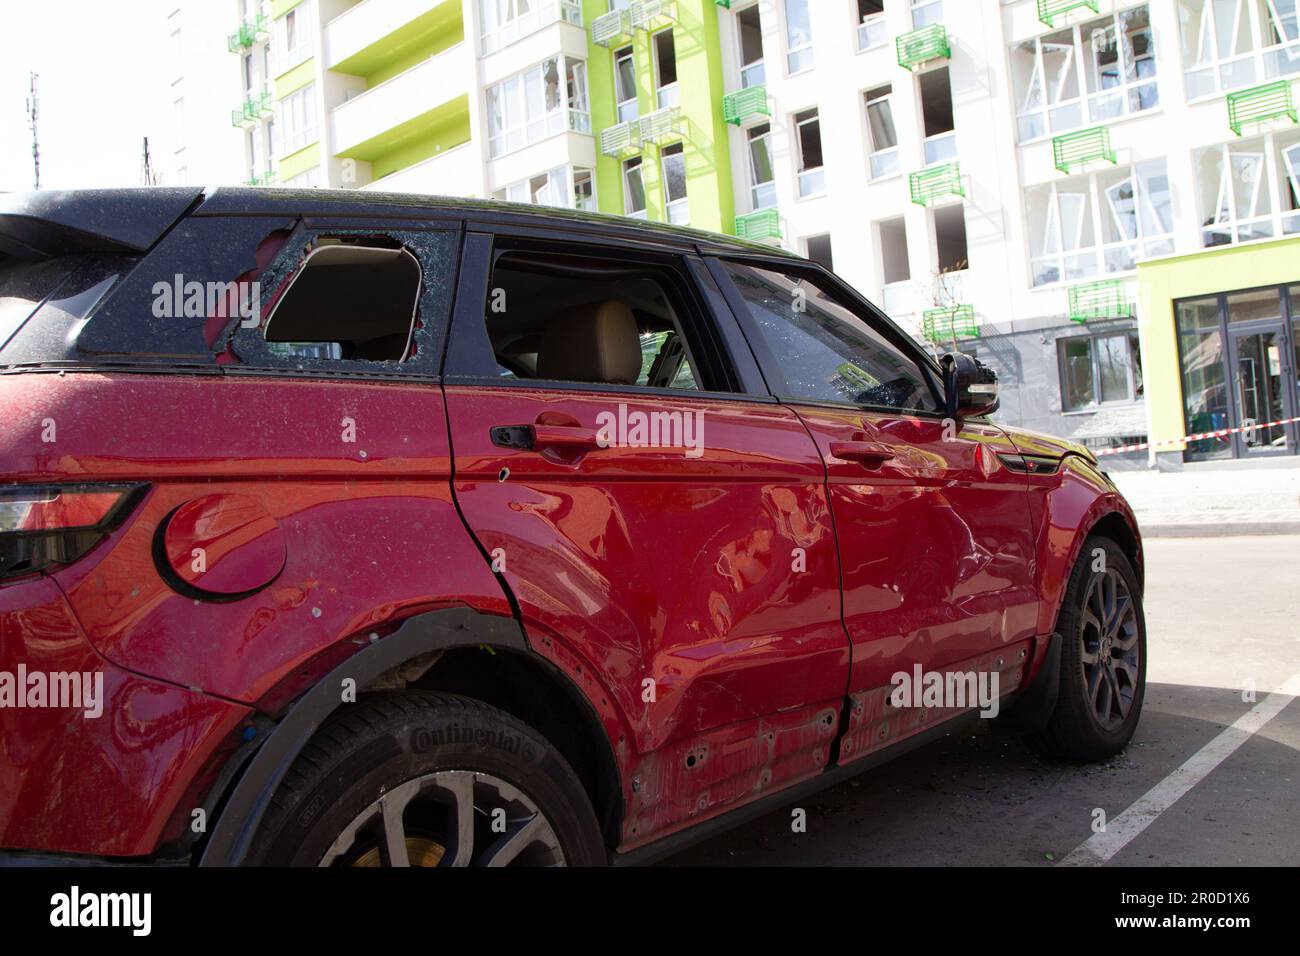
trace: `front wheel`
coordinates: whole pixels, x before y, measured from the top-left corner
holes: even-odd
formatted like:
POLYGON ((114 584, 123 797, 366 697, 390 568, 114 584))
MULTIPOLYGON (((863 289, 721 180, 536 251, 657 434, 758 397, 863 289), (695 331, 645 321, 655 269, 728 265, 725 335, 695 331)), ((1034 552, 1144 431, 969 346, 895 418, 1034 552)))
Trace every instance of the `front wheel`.
POLYGON ((1085 543, 1069 580, 1056 629, 1063 639, 1058 703, 1045 729, 1030 740, 1040 751, 1053 756, 1086 761, 1102 760, 1120 752, 1133 736, 1143 705, 1146 671, 1146 636, 1140 583, 1128 558, 1112 540, 1091 536, 1085 543))
POLYGON ((573 770, 549 742, 517 719, 480 701, 443 694, 416 691, 375 695, 345 706, 325 723, 293 763, 260 824, 251 862, 268 865, 343 866, 518 866, 595 865, 605 862, 603 843, 590 801, 573 770))

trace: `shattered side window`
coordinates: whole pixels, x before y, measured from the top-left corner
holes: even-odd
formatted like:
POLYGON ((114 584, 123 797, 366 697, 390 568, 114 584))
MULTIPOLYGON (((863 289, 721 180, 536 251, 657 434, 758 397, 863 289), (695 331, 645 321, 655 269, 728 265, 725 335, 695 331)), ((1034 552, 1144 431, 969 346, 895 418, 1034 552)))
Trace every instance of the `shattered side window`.
POLYGON ((287 241, 272 265, 262 273, 257 310, 246 310, 228 340, 228 354, 220 360, 234 367, 294 369, 299 371, 436 376, 439 347, 444 335, 454 279, 458 233, 441 230, 414 231, 302 229, 287 241))

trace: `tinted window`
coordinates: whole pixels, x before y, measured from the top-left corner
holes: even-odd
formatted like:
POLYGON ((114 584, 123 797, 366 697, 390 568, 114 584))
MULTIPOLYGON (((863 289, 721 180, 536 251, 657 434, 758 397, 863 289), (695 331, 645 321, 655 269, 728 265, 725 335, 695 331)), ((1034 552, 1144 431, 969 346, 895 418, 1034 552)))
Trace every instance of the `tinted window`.
POLYGON ((809 401, 848 403, 874 408, 938 413, 942 407, 930 376, 915 362, 864 321, 864 317, 832 295, 811 275, 731 263, 725 265, 747 307, 755 325, 785 380, 784 396, 809 401))

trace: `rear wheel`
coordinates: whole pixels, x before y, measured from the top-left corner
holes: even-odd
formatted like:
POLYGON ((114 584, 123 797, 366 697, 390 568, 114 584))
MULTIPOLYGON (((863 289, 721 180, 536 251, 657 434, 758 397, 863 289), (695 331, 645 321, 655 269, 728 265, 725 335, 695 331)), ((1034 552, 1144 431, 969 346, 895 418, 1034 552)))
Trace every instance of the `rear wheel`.
POLYGON ((410 692, 377 695, 346 706, 327 721, 295 761, 262 821, 251 862, 273 865, 342 866, 527 866, 596 865, 605 862, 603 842, 588 797, 569 765, 545 739, 514 717, 478 701, 444 694, 410 692))
POLYGON ((1111 540, 1095 536, 1087 539, 1070 578, 1056 628, 1063 639, 1058 703, 1046 728, 1031 739, 1037 748, 1050 755, 1080 760, 1102 760, 1119 752, 1131 739, 1139 719, 1144 697, 1146 666, 1146 642, 1141 590, 1135 571, 1124 552, 1111 540))

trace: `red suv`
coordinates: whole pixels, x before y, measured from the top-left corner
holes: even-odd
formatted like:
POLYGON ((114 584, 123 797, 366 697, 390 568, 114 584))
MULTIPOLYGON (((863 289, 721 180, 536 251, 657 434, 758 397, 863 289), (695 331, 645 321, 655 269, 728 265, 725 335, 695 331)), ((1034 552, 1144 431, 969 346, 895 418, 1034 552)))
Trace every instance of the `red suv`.
POLYGON ((833 274, 774 248, 703 233, 536 207, 332 191, 155 189, 0 196, 0 855, 8 859, 338 865, 583 864, 644 861, 853 775, 981 714, 1067 759, 1104 759, 1129 741, 1142 708, 1145 666, 1141 542, 1132 512, 1086 448, 996 424, 997 377, 960 353, 936 360, 833 274))

